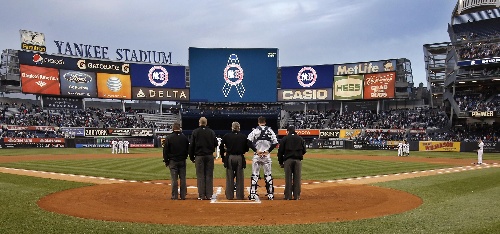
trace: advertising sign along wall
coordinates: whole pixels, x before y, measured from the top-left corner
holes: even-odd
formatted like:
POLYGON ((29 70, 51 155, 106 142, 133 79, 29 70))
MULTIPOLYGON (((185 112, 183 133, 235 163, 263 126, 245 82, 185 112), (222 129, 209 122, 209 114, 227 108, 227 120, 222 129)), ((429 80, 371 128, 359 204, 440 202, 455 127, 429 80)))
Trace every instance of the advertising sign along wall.
POLYGON ((366 74, 364 77, 364 98, 367 99, 392 98, 396 95, 394 94, 395 90, 394 83, 395 85, 395 72, 389 72, 385 73, 366 74))
POLYGON ((149 100, 172 101, 182 101, 189 102, 189 89, 185 88, 159 88, 137 87, 132 87, 132 99, 139 100, 143 99, 145 100, 149 100))
POLYGON ((342 64, 334 65, 334 75, 337 76, 349 75, 364 74, 395 71, 396 67, 396 60, 384 60, 382 61, 378 61, 366 62, 356 63, 342 64))
POLYGON ((284 101, 288 102, 293 101, 331 101, 332 99, 332 89, 330 88, 319 88, 317 89, 282 89, 278 90, 278 101, 284 101))
POLYGON ((97 73, 97 89, 99 98, 120 99, 131 99, 131 90, 130 75, 113 74, 101 73, 97 73))
POLYGON ((20 67, 21 80, 22 92, 25 93, 41 94, 54 95, 60 95, 59 73, 57 69, 24 65, 21 64, 20 67))
POLYGON ((61 96, 69 96, 87 98, 97 97, 96 82, 96 77, 95 73, 69 70, 60 70, 61 96))

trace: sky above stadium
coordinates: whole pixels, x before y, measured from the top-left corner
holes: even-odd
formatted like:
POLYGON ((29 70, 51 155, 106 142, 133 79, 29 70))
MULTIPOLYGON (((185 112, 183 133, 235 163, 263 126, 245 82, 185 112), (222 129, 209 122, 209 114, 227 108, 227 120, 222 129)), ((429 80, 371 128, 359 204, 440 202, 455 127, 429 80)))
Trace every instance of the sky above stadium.
MULTIPOLYGON (((146 0, 141 1, 131 0, 48 0, 44 1, 30 0, 3 0, 0 4, 0 49, 20 49, 20 29, 44 33, 46 38, 47 54, 57 53, 58 49, 54 40, 75 43, 79 43, 109 47, 110 52, 120 48, 172 52, 172 62, 188 66, 188 47, 226 48, 279 48, 279 66, 327 64, 337 64, 399 58, 411 59, 415 86, 422 82, 426 85, 423 51, 423 44, 428 44, 449 41, 447 28, 456 0, 315 0, 302 1, 286 0, 219 1, 209 0, 202 1, 188 0, 180 1, 146 0)), ((109 52, 111 59, 115 58, 115 53, 109 52)))

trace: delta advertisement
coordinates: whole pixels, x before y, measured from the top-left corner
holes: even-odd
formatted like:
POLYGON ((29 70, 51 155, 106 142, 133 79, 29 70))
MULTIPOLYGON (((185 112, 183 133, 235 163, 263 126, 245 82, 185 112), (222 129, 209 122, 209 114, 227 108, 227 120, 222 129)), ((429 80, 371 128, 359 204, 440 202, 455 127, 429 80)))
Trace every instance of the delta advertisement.
POLYGON ((190 80, 190 102, 276 102, 277 79, 278 63, 278 48, 199 48, 189 47, 189 54, 190 80))
POLYGON ((439 141, 420 141, 419 144, 419 151, 439 151, 456 152, 460 152, 460 142, 439 141))

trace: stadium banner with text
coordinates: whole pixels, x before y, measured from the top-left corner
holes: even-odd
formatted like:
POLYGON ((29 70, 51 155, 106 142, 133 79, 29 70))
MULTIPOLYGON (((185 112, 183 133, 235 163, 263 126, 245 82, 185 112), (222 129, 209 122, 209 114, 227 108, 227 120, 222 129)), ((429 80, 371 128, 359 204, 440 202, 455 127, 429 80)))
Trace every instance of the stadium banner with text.
POLYGON ((319 132, 319 137, 322 138, 339 138, 340 136, 340 130, 321 129, 319 132))
POLYGON ((64 144, 65 140, 64 138, 15 138, 8 137, 4 138, 4 143, 60 143, 64 144))
POLYGON ((486 58, 476 59, 471 60, 459 61, 457 62, 457 66, 463 67, 464 66, 473 66, 478 65, 495 64, 500 63, 500 57, 494 57, 490 58, 486 58))
POLYGON ((111 145, 106 143, 102 143, 100 144, 76 144, 75 147, 78 148, 111 148, 111 145))
POLYGON ((57 69, 24 65, 20 65, 21 84, 21 88, 23 93, 39 94, 54 95, 60 95, 59 71, 57 69))
POLYGON ((334 65, 318 65, 310 66, 304 65, 306 66, 297 66, 281 67, 281 89, 307 89, 328 88, 332 87, 333 83, 333 73, 334 65))
POLYGON ((309 148, 318 149, 344 149, 345 147, 345 142, 344 140, 336 139, 314 139, 311 143, 311 147, 309 148))
POLYGON ((460 142, 440 141, 420 141, 419 144, 419 151, 441 151, 456 152, 460 152, 460 142))
POLYGON ((65 139, 63 138, 11 138, 7 137, 2 139, 2 145, 1 143, 2 148, 64 148, 65 146, 65 139))
POLYGON ((278 48, 199 48, 189 47, 189 54, 190 82, 190 102, 276 102, 277 96, 278 48))
POLYGON ((60 97, 57 96, 41 96, 43 104, 42 106, 43 108, 54 109, 65 109, 78 110, 83 109, 83 99, 81 98, 60 97))
MULTIPOLYGON (((500 153, 500 142, 483 142, 484 146, 483 147, 483 152, 486 153, 500 153)), ((478 142, 461 142, 460 145, 460 152, 476 152, 478 148, 478 142)))
POLYGON ((299 101, 297 102, 310 101, 331 101, 333 97, 332 94, 332 89, 330 88, 319 88, 317 89, 279 89, 278 92, 278 101, 288 102, 299 101))
MULTIPOLYGON (((298 135, 303 136, 319 136, 320 130, 318 129, 296 129, 295 131, 298 135)), ((279 129, 278 132, 278 136, 284 136, 288 134, 286 129, 279 129)))
POLYGON ((148 100, 171 101, 178 101, 189 102, 190 93, 190 89, 186 88, 160 88, 138 87, 132 87, 132 99, 137 100, 148 100))
POLYGON ((130 70, 131 78, 131 83, 132 87, 139 87, 162 88, 186 88, 185 75, 185 71, 186 67, 184 66, 151 65, 147 64, 131 64, 130 70))
POLYGON ((93 98, 97 97, 97 93, 96 74, 92 72, 85 72, 79 71, 69 70, 59 69, 60 78, 61 92, 61 96, 66 96, 88 98, 93 98))
POLYGON ((9 131, 55 131, 59 128, 52 126, 28 126, 10 125, 2 125, 1 127, 8 130, 9 131))
POLYGON ((347 102, 343 102, 343 103, 342 107, 344 111, 348 112, 368 110, 376 111, 377 109, 377 101, 370 101, 366 100, 368 101, 359 101, 347 102))
POLYGON ((85 136, 85 128, 81 127, 62 127, 58 129, 64 134, 65 134, 72 136, 81 137, 85 136))
POLYGON ((396 60, 384 60, 380 61, 362 62, 358 63, 338 64, 334 64, 334 76, 356 75, 357 74, 366 74, 384 72, 388 72, 395 71, 396 67, 396 60))
POLYGON ((131 136, 144 137, 150 137, 154 135, 153 133, 153 129, 146 129, 134 128, 132 129, 131 130, 131 136))
POLYGON ((144 144, 140 144, 132 143, 128 146, 131 148, 154 148, 154 144, 150 143, 144 144))
POLYGON ((390 98, 394 98, 395 94, 395 82, 396 72, 387 72, 385 73, 366 74, 364 77, 364 99, 373 99, 390 98))
POLYGON ((363 75, 352 75, 348 76, 334 76, 334 88, 333 90, 334 100, 346 100, 363 99, 363 75))
POLYGON ((97 73, 97 92, 99 98, 116 99, 131 99, 131 90, 130 75, 115 74, 101 73, 97 73))
POLYGON ((341 129, 340 132, 339 138, 346 139, 357 137, 361 134, 361 129, 341 129))
POLYGON ((45 36, 44 33, 30 31, 28 30, 20 30, 21 42, 21 49, 24 50, 30 50, 35 51, 46 52, 45 40, 45 36))
POLYGON ((497 111, 469 111, 469 117, 481 118, 490 117, 497 117, 498 113, 497 111))

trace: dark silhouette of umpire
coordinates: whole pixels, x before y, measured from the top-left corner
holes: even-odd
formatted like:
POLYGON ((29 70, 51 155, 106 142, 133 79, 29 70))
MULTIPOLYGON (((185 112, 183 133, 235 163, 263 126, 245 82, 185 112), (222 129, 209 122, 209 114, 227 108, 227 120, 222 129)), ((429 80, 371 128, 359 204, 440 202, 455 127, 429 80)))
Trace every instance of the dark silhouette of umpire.
POLYGON ((215 133, 214 131, 207 127, 207 120, 204 116, 199 119, 199 128, 195 129, 192 133, 192 138, 189 150, 189 156, 191 161, 195 163, 197 180, 198 194, 198 200, 207 200, 211 199, 213 192, 213 182, 214 162, 214 158, 213 154, 218 144, 215 133))
POLYGON ((284 199, 288 200, 292 199, 292 192, 293 194, 293 200, 300 200, 301 186, 301 172, 303 156, 306 152, 305 142, 300 136, 296 134, 294 125, 287 128, 288 135, 287 135, 281 139, 278 151, 278 160, 281 167, 284 168, 285 176, 285 184, 284 199))
POLYGON ((224 167, 226 168, 226 190, 225 195, 228 200, 232 200, 234 197, 234 190, 236 189, 236 199, 240 200, 244 200, 244 168, 246 168, 246 162, 244 154, 249 151, 249 142, 246 135, 240 132, 240 124, 237 122, 232 122, 232 132, 224 135, 221 142, 220 146, 219 146, 222 159, 224 163, 224 167), (234 183, 234 179, 236 179, 236 187, 235 189, 234 183))
POLYGON ((170 169, 172 190, 171 193, 171 200, 178 200, 178 178, 180 181, 180 199, 185 200, 187 192, 186 179, 186 160, 188 156, 189 142, 188 138, 181 132, 180 123, 173 123, 173 132, 168 136, 164 142, 163 155, 165 166, 170 169))

